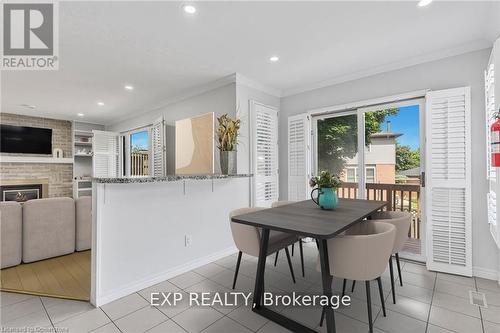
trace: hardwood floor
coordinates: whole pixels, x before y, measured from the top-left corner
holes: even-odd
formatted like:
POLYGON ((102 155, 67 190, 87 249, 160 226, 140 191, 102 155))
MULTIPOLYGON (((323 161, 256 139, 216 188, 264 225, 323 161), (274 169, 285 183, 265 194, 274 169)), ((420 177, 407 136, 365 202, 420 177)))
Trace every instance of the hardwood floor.
POLYGON ((90 294, 90 277, 91 273, 90 254, 90 250, 86 251, 78 252, 63 256, 44 260, 27 264, 22 264, 14 267, 2 269, 0 273, 1 280, 0 287, 1 291, 6 291, 71 299, 88 301, 90 294))

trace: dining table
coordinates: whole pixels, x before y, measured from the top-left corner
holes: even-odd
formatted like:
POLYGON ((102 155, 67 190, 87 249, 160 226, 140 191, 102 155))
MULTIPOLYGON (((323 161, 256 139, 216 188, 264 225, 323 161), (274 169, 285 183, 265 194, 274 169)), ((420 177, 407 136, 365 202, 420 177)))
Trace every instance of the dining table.
MULTIPOLYGON (((330 299, 332 295, 332 284, 331 267, 332 263, 328 257, 328 240, 338 236, 354 225, 363 221, 376 212, 387 206, 388 202, 371 200, 355 199, 340 199, 335 210, 322 210, 311 200, 301 201, 274 208, 265 209, 232 217, 232 222, 253 226, 261 229, 260 238, 260 246, 253 298, 252 311, 294 332, 307 333, 317 332, 314 330, 263 305, 262 298, 264 291, 264 278, 270 231, 280 231, 304 237, 310 237, 315 239, 318 246, 323 294, 330 299)), ((325 306, 325 313, 327 333, 336 333, 334 311, 331 306, 325 306)))

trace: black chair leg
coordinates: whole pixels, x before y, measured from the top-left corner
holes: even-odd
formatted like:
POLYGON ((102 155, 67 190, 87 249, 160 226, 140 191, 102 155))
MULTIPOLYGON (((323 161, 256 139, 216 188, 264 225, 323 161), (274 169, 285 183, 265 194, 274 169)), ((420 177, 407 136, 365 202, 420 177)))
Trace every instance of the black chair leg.
POLYGON ((296 282, 292 265, 290 254, 288 248, 289 247, 285 247, 285 252, 287 257, 288 265, 289 263, 290 272, 292 277, 293 283, 297 283, 296 282))
POLYGON ((402 280, 402 276, 400 264, 399 255, 400 254, 396 253, 395 256, 397 264, 398 273, 400 284, 400 286, 403 286, 402 280))
POLYGON ((377 279, 379 291, 380 299, 382 305, 383 315, 385 318, 386 316, 385 302, 384 300, 383 289, 381 279, 381 277, 378 277, 377 279))
POLYGON ((373 333, 372 311, 371 304, 370 285, 370 281, 365 281, 366 287, 367 304, 368 312, 369 330, 370 333, 373 333))
POLYGON ((292 247, 291 256, 294 256, 294 244, 296 243, 292 244, 292 247))
POLYGON ((234 291, 236 283, 239 270, 241 260, 242 256, 242 252, 240 251, 239 250, 238 257, 235 272, 233 282, 232 288, 234 291))
POLYGON ((392 295, 393 300, 393 304, 396 304, 395 292, 394 279, 394 275, 392 261, 392 255, 389 259, 389 264, 390 272, 392 295))
POLYGON ((356 281, 354 280, 353 280, 351 288, 351 293, 354 292, 355 286, 356 281))
POLYGON ((276 254, 275 258, 274 265, 276 268, 278 257, 279 251, 277 251, 276 254))
POLYGON ((324 307, 323 306, 321 317, 319 326, 322 327, 323 325, 323 323, 325 315, 326 312, 324 307))
POLYGON ((300 256, 301 262, 302 276, 305 277, 304 259, 303 252, 303 246, 302 241, 303 240, 299 239, 299 244, 300 256))
POLYGON ((347 280, 345 279, 343 279, 342 295, 343 297, 345 294, 346 284, 347 280))

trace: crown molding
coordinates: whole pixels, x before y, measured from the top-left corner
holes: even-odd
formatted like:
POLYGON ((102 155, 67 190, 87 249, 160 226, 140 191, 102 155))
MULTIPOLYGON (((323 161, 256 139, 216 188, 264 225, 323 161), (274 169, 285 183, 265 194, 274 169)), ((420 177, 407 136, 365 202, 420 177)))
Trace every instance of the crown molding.
POLYGON ((257 81, 244 76, 238 73, 235 73, 236 83, 239 84, 243 85, 247 87, 255 89, 273 96, 278 97, 282 97, 282 91, 279 89, 274 88, 264 85, 257 81))
POLYGON ((379 74, 397 70, 421 64, 435 61, 468 53, 485 49, 492 48, 492 43, 488 40, 477 40, 473 42, 461 45, 457 47, 436 52, 420 56, 413 57, 402 61, 395 62, 348 74, 339 76, 323 81, 295 88, 283 90, 281 97, 286 97, 317 89, 324 88, 330 86, 363 78, 379 74))

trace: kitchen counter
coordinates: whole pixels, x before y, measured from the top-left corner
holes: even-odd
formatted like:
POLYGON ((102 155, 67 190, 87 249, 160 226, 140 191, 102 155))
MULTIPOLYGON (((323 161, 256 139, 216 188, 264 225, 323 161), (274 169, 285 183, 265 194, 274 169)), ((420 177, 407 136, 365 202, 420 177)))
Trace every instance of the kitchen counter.
POLYGON ((184 180, 205 180, 218 179, 241 178, 248 178, 254 176, 251 174, 235 174, 231 175, 215 174, 200 174, 196 175, 169 175, 161 177, 127 177, 105 178, 92 178, 95 183, 121 184, 124 183, 147 183, 164 182, 168 182, 184 180))

